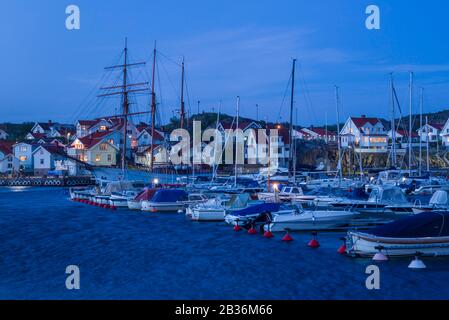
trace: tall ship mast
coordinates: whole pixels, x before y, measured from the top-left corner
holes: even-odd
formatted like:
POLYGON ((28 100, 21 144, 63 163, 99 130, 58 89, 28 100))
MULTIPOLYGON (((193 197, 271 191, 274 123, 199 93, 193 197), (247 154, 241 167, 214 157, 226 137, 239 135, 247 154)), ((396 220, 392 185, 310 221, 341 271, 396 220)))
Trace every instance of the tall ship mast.
POLYGON ((122 179, 125 179, 127 167, 128 143, 128 125, 130 121, 129 117, 133 115, 142 114, 142 112, 138 113, 130 113, 129 106, 129 94, 131 93, 148 92, 148 82, 132 83, 128 83, 128 71, 130 67, 143 66, 147 63, 144 62, 128 63, 128 51, 127 40, 125 37, 125 44, 123 52, 124 59, 123 64, 106 67, 105 70, 118 69, 122 71, 122 84, 117 86, 102 87, 101 90, 106 90, 117 89, 117 91, 100 94, 99 97, 115 96, 120 95, 122 98, 121 108, 122 114, 117 116, 120 120, 122 127, 121 149, 120 151, 121 157, 120 166, 122 173, 122 179))

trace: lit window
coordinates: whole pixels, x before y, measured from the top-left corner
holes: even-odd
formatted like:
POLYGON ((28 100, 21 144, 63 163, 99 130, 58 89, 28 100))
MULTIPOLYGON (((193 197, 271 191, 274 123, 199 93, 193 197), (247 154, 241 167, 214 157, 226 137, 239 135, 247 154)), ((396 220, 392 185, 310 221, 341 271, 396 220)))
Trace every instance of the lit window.
POLYGON ((27 157, 25 156, 21 156, 20 155, 19 160, 23 162, 26 161, 27 161, 27 157))
POLYGON ((27 152, 27 146, 21 146, 20 149, 21 152, 27 152))
POLYGON ((107 127, 103 125, 104 126, 100 126, 100 131, 106 131, 107 129, 107 127))
POLYGON ((108 146, 106 143, 102 143, 101 145, 100 143, 100 150, 105 151, 107 150, 108 146))
POLYGON ((101 155, 97 154, 95 158, 95 160, 96 162, 100 162, 101 160, 101 155))

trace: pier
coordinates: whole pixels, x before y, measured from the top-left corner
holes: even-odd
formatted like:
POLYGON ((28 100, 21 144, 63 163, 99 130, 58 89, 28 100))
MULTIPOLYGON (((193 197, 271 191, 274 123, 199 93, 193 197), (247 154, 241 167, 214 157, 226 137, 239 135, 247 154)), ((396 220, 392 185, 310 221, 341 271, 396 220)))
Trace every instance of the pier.
POLYGON ((61 177, 63 178, 56 177, 52 178, 34 177, 8 178, 0 178, 0 186, 32 186, 59 187, 63 187, 86 186, 95 184, 95 181, 89 176, 83 176, 81 177, 61 177))

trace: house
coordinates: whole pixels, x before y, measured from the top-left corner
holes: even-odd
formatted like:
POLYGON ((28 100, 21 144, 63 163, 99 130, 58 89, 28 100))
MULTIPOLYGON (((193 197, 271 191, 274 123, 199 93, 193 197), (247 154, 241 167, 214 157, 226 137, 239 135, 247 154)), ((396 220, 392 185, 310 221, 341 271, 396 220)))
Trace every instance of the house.
MULTIPOLYGON (((150 146, 151 144, 152 137, 151 136, 152 128, 150 127, 146 127, 144 128, 140 128, 140 131, 136 138, 137 142, 137 147, 150 146)), ((165 138, 164 137, 164 133, 160 130, 156 130, 155 128, 154 133, 155 135, 154 140, 154 144, 160 144, 164 142, 165 138)))
POLYGON ((441 139, 442 143, 445 147, 449 147, 449 119, 448 119, 442 128, 440 132, 441 139))
POLYGON ((4 140, 8 139, 9 134, 4 130, 2 129, 0 129, 0 140, 4 140))
POLYGON ((33 150, 37 147, 35 146, 37 145, 26 142, 20 142, 13 145, 13 154, 19 161, 19 170, 23 172, 27 172, 29 173, 33 171, 33 160, 32 156, 33 150))
POLYGON ((56 161, 62 161, 67 158, 67 156, 64 151, 64 148, 56 145, 39 145, 32 153, 33 159, 33 163, 34 175, 39 176, 47 175, 50 171, 54 171, 56 168, 56 161))
POLYGON ((30 132, 32 133, 45 135, 45 136, 50 134, 52 130, 52 128, 55 124, 50 120, 47 122, 36 122, 32 128, 30 132))
POLYGON ((327 130, 324 128, 319 128, 312 127, 308 128, 303 128, 299 130, 302 135, 304 140, 323 140, 326 142, 335 142, 337 139, 337 134, 334 132, 327 130))
MULTIPOLYGON (((155 144, 154 147, 154 151, 153 155, 154 161, 154 166, 165 166, 169 164, 169 152, 166 146, 161 144, 155 144)), ((135 164, 147 167, 151 167, 152 156, 151 155, 151 146, 142 146, 144 147, 139 147, 137 151, 134 156, 135 164)))
POLYGON ((19 161, 13 154, 13 149, 12 147, 14 143, 12 142, 4 141, 0 141, 0 174, 13 174, 13 173, 18 171, 19 169, 19 161))
MULTIPOLYGON (((428 141, 431 143, 440 141, 439 136, 443 137, 448 132, 444 133, 443 133, 446 126, 438 123, 430 123, 428 124, 423 126, 417 130, 418 134, 420 137, 422 142, 427 142, 427 135, 428 137, 428 141)), ((447 127, 446 130, 447 132, 447 127)))
MULTIPOLYGON (((400 144, 408 142, 409 136, 408 130, 398 129, 395 133, 395 137, 396 143, 400 143, 400 144)), ((411 135, 411 141, 414 145, 418 143, 419 143, 419 137, 418 133, 414 132, 412 132, 411 135)), ((389 130, 387 135, 390 142, 392 141, 392 135, 393 131, 391 130, 389 130)))
POLYGON ((74 142, 68 147, 67 152, 68 156, 73 157, 82 162, 95 166, 115 166, 116 164, 119 148, 116 144, 117 138, 117 132, 112 132, 107 131, 103 132, 97 132, 81 138, 76 138, 74 142))
POLYGON ((47 136, 46 134, 42 133, 29 132, 25 137, 26 140, 37 140, 46 138, 47 136))
POLYGON ((374 153, 380 153, 387 152, 388 144, 388 136, 385 128, 382 122, 377 118, 369 118, 363 115, 360 117, 351 117, 347 120, 340 133, 341 139, 341 147, 346 148, 354 146, 357 152, 374 153))

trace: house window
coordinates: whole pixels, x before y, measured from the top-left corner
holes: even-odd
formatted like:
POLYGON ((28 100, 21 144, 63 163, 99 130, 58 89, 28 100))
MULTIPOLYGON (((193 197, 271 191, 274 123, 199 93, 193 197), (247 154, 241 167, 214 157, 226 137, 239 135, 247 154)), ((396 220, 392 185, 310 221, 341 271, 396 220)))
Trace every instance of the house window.
POLYGON ((44 163, 44 159, 40 159, 40 164, 43 165, 44 163))
POLYGON ((132 134, 133 133, 132 130, 127 130, 128 135, 129 134, 132 134))
POLYGON ((110 154, 108 154, 107 158, 108 162, 112 162, 112 155, 110 154))
POLYGON ((84 149, 84 148, 83 144, 79 143, 76 143, 75 145, 75 149, 80 149, 78 150, 84 149))
POLYGON ((108 146, 106 143, 102 143, 101 145, 100 143, 100 150, 102 151, 106 151, 108 146))
POLYGON ((27 161, 27 156, 20 156, 19 159, 21 162, 27 161))
POLYGON ((96 162, 100 162, 101 160, 101 155, 100 154, 96 154, 95 159, 96 162))
POLYGON ((40 155, 43 155, 44 154, 42 149, 41 151, 40 149, 40 155))
MULTIPOLYGON (((144 137, 145 140, 148 140, 149 139, 149 135, 147 134, 145 134, 144 137)), ((449 132, 449 129, 448 130, 449 132)))
POLYGON ((21 146, 20 149, 21 152, 27 152, 27 146, 21 146))
POLYGON ((100 131, 106 131, 107 129, 108 128, 104 125, 102 126, 100 126, 100 131))
POLYGON ((7 165, 8 169, 12 169, 12 163, 8 163, 8 167, 7 165))

